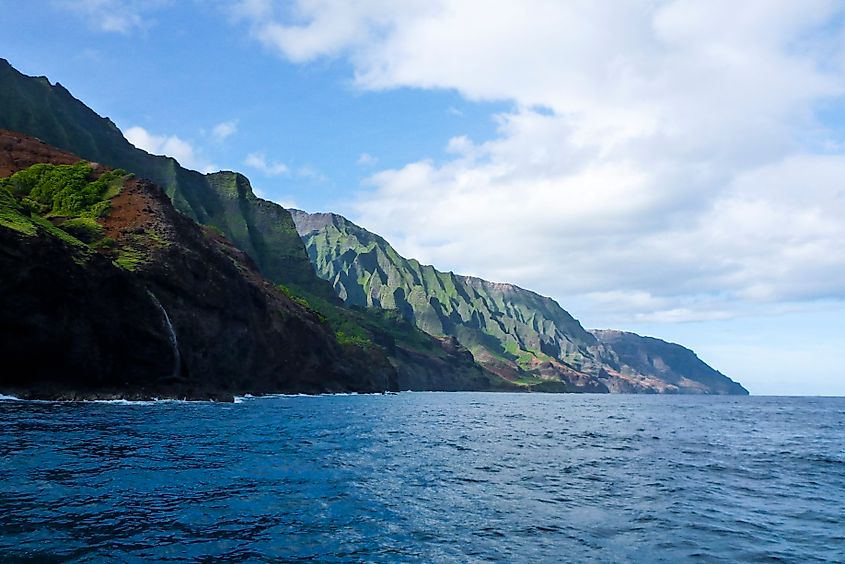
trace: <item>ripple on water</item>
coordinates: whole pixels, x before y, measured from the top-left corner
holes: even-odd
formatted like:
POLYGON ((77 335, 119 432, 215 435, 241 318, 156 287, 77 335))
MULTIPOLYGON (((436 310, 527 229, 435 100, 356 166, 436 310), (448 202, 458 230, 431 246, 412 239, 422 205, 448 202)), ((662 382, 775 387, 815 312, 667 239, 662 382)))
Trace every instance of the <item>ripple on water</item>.
POLYGON ((596 560, 601 561, 768 560, 836 562, 845 560, 842 506, 845 500, 845 400, 810 398, 722 398, 460 393, 456 394, 411 393, 393 396, 241 397, 233 404, 144 402, 139 404, 26 402, 0 397, 0 561, 21 559, 146 560, 225 560, 312 559, 338 561, 596 560))

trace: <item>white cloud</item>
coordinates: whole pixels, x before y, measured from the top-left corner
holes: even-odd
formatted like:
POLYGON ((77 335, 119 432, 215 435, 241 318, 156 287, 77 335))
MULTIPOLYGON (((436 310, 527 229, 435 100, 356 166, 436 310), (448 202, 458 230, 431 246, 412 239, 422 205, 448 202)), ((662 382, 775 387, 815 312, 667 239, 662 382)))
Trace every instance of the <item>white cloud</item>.
POLYGON ((283 163, 277 162, 269 162, 264 153, 259 152, 249 154, 245 159, 244 164, 257 170, 268 176, 277 176, 287 174, 289 173, 289 167, 283 163))
POLYGON ((177 136, 159 135, 154 134, 139 126, 134 126, 125 130, 124 134, 128 141, 137 147, 153 154, 170 156, 174 158, 184 167, 205 173, 214 172, 220 168, 206 159, 189 142, 182 139, 177 136))
POLYGON ((222 122, 215 125, 212 130, 212 136, 215 141, 221 142, 238 131, 238 124, 237 120, 229 120, 231 121, 222 122))
POLYGON ((355 208, 360 222, 394 242, 401 252, 447 269, 514 282, 560 298, 576 297, 621 319, 676 321, 725 317, 787 301, 845 300, 845 157, 842 131, 827 127, 817 113, 822 104, 840 108, 845 94, 843 5, 830 0, 747 0, 667 0, 608 4, 589 1, 527 0, 492 4, 480 0, 419 2, 299 0, 287 15, 268 2, 241 3, 240 16, 250 21, 252 36, 290 61, 307 62, 322 57, 346 57, 354 66, 356 84, 363 89, 423 88, 456 90, 469 100, 512 100, 515 109, 498 116, 498 136, 483 143, 461 136, 448 141, 448 161, 421 161, 374 174, 355 208), (604 299, 618 291, 619 303, 604 299))
POLYGON ((146 30, 152 24, 146 14, 166 3, 166 0, 53 0, 56 6, 85 20, 90 26, 103 32, 116 33, 127 35, 139 30, 146 30))
POLYGON ((378 161, 377 158, 367 153, 361 153, 357 159, 357 163, 359 166, 368 167, 374 166, 378 161))

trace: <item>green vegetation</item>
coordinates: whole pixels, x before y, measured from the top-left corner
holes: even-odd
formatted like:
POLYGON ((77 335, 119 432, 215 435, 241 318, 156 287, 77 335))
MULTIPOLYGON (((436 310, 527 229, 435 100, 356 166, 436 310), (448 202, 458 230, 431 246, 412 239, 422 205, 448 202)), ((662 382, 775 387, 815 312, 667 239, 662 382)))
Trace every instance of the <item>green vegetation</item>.
POLYGON ((46 219, 36 215, 32 215, 31 218, 32 222, 40 227, 44 231, 70 245, 85 254, 86 254, 89 249, 88 245, 83 242, 72 235, 54 225, 46 219))
POLYGON ((527 374, 511 381, 514 383, 523 386, 532 386, 544 382, 546 380, 538 376, 527 374))
POLYGON ((25 235, 32 236, 37 233, 37 229, 30 218, 24 215, 23 211, 18 203, 6 189, 0 187, 0 226, 17 231, 25 235))
POLYGON ((108 213, 111 198, 118 194, 126 177, 126 173, 120 169, 97 175, 90 164, 81 162, 73 165, 35 164, 8 177, 0 179, 0 225, 20 232, 26 235, 35 235, 40 231, 62 240, 76 250, 76 257, 81 259, 86 256, 91 248, 111 248, 116 242, 105 237, 104 228, 96 221, 108 213))
POLYGON ((363 347, 369 347, 373 345, 372 332, 365 327, 363 316, 359 313, 338 306, 322 298, 306 293, 301 290, 295 291, 285 286, 283 291, 297 303, 316 313, 321 321, 326 324, 334 331, 338 341, 344 344, 352 344, 363 347))
POLYGON ((55 165, 40 163, 18 172, 7 178, 0 180, 0 186, 22 201, 26 208, 46 217, 96 218, 103 217, 108 211, 110 198, 116 195, 126 175, 125 171, 119 170, 109 171, 95 177, 93 169, 89 163, 81 162, 74 165, 55 165))
POLYGON ((343 345, 351 345, 363 348, 367 348, 373 345, 372 341, 364 337, 348 335, 342 331, 337 331, 335 335, 338 342, 343 345))
POLYGON ((104 237, 104 230, 102 226, 93 219, 86 217, 80 217, 67 220, 60 225, 61 229, 83 242, 89 244, 94 243, 100 240, 104 237))
MULTIPOLYGON (((564 358, 556 359, 546 354, 526 346, 521 346, 516 342, 512 340, 504 340, 504 349, 510 358, 516 362, 522 369, 529 369, 534 362, 538 361, 542 362, 556 360, 564 360, 564 358)), ((566 358, 571 355, 565 355, 566 358)))
POLYGON ((95 249, 114 249, 117 245, 117 241, 111 237, 105 236, 91 244, 91 247, 95 249))
POLYGON ((278 284, 277 287, 280 291, 290 299, 301 306, 305 308, 313 311, 311 305, 307 299, 295 293, 289 288, 282 284, 278 284))
POLYGON ((321 322, 327 324, 335 333, 337 340, 342 344, 353 345, 365 348, 377 346, 389 353, 396 346, 426 354, 441 357, 443 352, 433 339, 410 323, 398 311, 375 308, 344 307, 318 296, 309 293, 299 288, 280 285, 279 289, 292 300, 317 314, 321 322))
POLYGON ((128 246, 124 246, 119 249, 117 258, 113 262, 119 267, 129 271, 135 271, 140 266, 146 262, 146 256, 138 250, 128 246))
POLYGON ((0 188, 0 226, 16 231, 26 236, 36 236, 39 232, 46 233, 63 241, 73 249, 73 260, 80 264, 84 263, 88 259, 89 249, 87 245, 68 233, 56 227, 49 221, 36 214, 30 216, 29 210, 20 205, 5 188, 0 188))
POLYGON ((453 336, 478 359, 510 365, 515 370, 532 370, 539 361, 558 360, 595 373, 603 361, 595 338, 553 300, 508 284, 499 284, 439 271, 433 267, 399 255, 386 240, 336 215, 303 213, 294 211, 293 215, 318 275, 332 284, 337 294, 349 305, 395 311, 422 330, 433 336, 453 336))
MULTIPOLYGON (((329 299, 335 297, 331 287, 316 276, 288 212, 276 204, 256 199, 247 178, 233 171, 204 174, 181 167, 173 158, 151 155, 131 145, 112 122, 99 116, 61 87, 52 85, 46 80, 22 75, 4 60, 0 61, 0 128, 23 132, 56 147, 72 152, 83 159, 123 169, 154 182, 164 188, 177 210, 203 225, 213 225, 238 248, 251 256, 267 279, 274 283, 292 284, 329 299)), ((102 199, 109 199, 109 192, 100 194, 102 199)))
POLYGON ((169 247, 171 243, 166 237, 165 235, 154 229, 147 229, 144 234, 145 239, 154 243, 160 247, 169 247))

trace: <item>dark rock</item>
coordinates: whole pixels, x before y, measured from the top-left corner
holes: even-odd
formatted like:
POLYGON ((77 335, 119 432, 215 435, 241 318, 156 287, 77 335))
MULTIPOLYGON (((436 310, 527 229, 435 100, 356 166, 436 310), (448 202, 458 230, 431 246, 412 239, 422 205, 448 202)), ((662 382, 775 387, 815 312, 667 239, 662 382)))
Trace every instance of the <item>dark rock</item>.
MULTIPOLYGON (((339 344, 331 331, 316 314, 291 300, 262 277, 249 257, 221 237, 209 238, 197 224, 175 210, 163 190, 149 182, 130 179, 111 201, 111 213, 101 221, 107 235, 115 239, 118 250, 94 250, 82 244, 73 245, 40 228, 34 236, 0 225, 0 354, 5 360, 0 389, 32 397, 57 398, 102 397, 163 397, 230 400, 233 394, 289 392, 311 393, 349 391, 370 392, 397 389, 396 373, 382 353, 339 344), (121 249, 131 249, 137 259, 129 271, 112 262, 121 249)), ((10 172, 36 162, 68 163, 79 160, 61 151, 50 152, 36 140, 0 130, 0 159, 10 172), (20 147, 27 145, 35 149, 26 160, 20 147), (15 146, 15 162, 9 162, 7 146, 15 146)))

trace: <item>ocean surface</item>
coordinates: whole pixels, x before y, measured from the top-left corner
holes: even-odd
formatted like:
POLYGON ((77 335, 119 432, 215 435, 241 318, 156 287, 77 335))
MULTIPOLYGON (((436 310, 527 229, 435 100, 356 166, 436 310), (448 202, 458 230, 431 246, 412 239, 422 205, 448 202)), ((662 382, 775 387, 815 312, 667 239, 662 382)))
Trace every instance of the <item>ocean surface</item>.
POLYGON ((0 401, 0 561, 262 561, 275 560, 451 562, 499 561, 642 562, 668 561, 845 562, 845 398, 799 398, 439 393, 405 393, 397 395, 245 398, 234 404, 168 402, 142 403, 63 403, 0 401))

